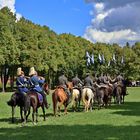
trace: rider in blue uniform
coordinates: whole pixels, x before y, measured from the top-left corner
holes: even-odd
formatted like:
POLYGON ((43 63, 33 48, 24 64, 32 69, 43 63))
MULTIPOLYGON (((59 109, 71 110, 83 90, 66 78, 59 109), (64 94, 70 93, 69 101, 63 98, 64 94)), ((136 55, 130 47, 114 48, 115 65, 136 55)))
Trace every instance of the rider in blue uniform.
POLYGON ((18 90, 20 94, 25 95, 27 95, 25 94, 29 91, 27 87, 28 82, 24 75, 24 73, 21 68, 20 66, 17 70, 17 74, 16 85, 18 90))
POLYGON ((46 98, 46 95, 43 90, 41 86, 41 84, 42 86, 45 81, 46 80, 42 77, 38 76, 36 71, 35 71, 34 67, 31 67, 30 70, 29 75, 30 77, 29 82, 30 86, 30 90, 34 91, 41 94, 43 97, 43 101, 46 108, 48 109, 49 106, 46 98))

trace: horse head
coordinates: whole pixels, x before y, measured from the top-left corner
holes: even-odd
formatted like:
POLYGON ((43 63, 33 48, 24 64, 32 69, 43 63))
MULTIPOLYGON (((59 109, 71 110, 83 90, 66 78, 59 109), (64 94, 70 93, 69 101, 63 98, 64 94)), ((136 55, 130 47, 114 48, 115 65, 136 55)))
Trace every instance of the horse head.
POLYGON ((43 90, 47 93, 48 96, 49 94, 49 86, 46 82, 43 86, 43 90))

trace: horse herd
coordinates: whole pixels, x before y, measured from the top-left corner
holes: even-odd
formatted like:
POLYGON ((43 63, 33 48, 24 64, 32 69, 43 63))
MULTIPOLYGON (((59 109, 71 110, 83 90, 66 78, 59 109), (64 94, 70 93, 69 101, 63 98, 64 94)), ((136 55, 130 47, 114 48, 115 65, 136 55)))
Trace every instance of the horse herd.
MULTIPOLYGON (((84 109, 84 111, 88 111, 88 110, 92 111, 93 107, 97 104, 97 108, 100 109, 103 107, 107 107, 107 106, 111 105, 111 100, 113 96, 115 102, 119 104, 124 103, 124 98, 126 94, 126 87, 123 85, 119 83, 116 84, 116 86, 114 86, 110 84, 104 86, 100 86, 95 84, 93 89, 92 89, 88 87, 82 87, 81 93, 79 89, 80 88, 73 88, 72 82, 69 82, 68 85, 68 90, 69 90, 71 94, 69 95, 65 93, 64 89, 60 86, 56 87, 56 88, 52 94, 52 99, 54 116, 60 116, 61 108, 62 105, 64 105, 64 113, 67 114, 67 108, 70 103, 71 103, 73 111, 81 110, 80 109, 80 102, 82 101, 84 109)), ((20 109, 21 120, 23 123, 24 125, 27 121, 28 117, 30 114, 31 107, 33 108, 32 117, 33 124, 36 124, 38 121, 38 108, 40 107, 42 108, 44 120, 46 120, 44 103, 39 101, 39 99, 38 95, 34 92, 30 92, 23 96, 17 92, 15 92, 15 93, 11 95, 11 99, 7 102, 8 105, 12 107, 12 122, 14 122, 15 107, 19 105, 20 109), (24 112, 24 116, 23 114, 24 112)), ((43 87, 44 90, 48 95, 49 91, 48 84, 44 84, 43 87)))

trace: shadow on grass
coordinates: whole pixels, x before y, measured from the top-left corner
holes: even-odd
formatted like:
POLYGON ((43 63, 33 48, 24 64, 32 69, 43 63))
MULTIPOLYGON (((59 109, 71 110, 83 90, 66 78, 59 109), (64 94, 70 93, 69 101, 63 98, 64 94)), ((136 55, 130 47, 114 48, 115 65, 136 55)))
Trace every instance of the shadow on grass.
POLYGON ((114 105, 108 108, 111 109, 116 110, 116 111, 112 113, 114 114, 124 115, 131 116, 140 116, 140 102, 125 102, 124 104, 118 105, 114 105))
POLYGON ((28 127, 28 126, 17 128, 0 128, 0 139, 5 140, 24 140, 28 139, 39 140, 47 140, 45 139, 54 140, 78 140, 93 140, 91 139, 100 140, 122 140, 126 140, 139 139, 140 129, 140 125, 136 126, 121 126, 101 125, 74 125, 70 126, 62 125, 46 125, 44 126, 33 126, 28 127))
MULTIPOLYGON (((9 124, 17 124, 15 125, 20 124, 22 123, 22 122, 20 118, 14 118, 14 123, 12 122, 12 118, 11 117, 9 118, 2 118, 1 117, 0 122, 7 122, 9 124)), ((33 120, 29 119, 28 118, 28 122, 31 122, 33 120)), ((42 120, 43 120, 43 119, 42 118, 42 120)))

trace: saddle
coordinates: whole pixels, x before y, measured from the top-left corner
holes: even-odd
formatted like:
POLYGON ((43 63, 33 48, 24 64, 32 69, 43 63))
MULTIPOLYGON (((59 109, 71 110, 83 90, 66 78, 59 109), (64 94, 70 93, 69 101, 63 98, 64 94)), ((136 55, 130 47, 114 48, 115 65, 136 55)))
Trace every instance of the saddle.
POLYGON ((42 104, 43 102, 43 97, 39 92, 33 91, 33 93, 37 95, 37 98, 39 102, 39 104, 42 104))
POLYGON ((43 102, 43 96, 39 93, 37 91, 38 100, 41 105, 43 102))

